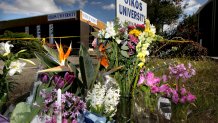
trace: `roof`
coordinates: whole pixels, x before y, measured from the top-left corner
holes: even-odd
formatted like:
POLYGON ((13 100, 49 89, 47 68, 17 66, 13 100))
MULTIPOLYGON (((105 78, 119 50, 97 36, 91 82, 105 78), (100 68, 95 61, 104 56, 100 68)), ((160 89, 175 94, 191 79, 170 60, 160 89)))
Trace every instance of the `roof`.
POLYGON ((35 25, 46 24, 54 23, 62 21, 65 22, 63 21, 75 20, 75 21, 79 20, 84 22, 94 27, 101 29, 105 27, 105 24, 103 22, 89 14, 81 10, 77 10, 75 11, 69 11, 57 13, 53 13, 44 15, 28 17, 24 18, 9 20, 0 21, 0 30, 2 29, 6 29, 15 27, 19 27, 35 25), (72 13, 75 12, 75 17, 69 18, 66 15, 66 18, 62 18, 65 13, 72 13), (48 16, 50 16, 51 15, 58 15, 56 19, 49 20, 48 16), (87 17, 82 17, 85 15, 87 17))
POLYGON ((205 7, 206 6, 211 2, 213 2, 213 0, 209 0, 200 7, 199 8, 196 13, 197 14, 199 14, 205 7))

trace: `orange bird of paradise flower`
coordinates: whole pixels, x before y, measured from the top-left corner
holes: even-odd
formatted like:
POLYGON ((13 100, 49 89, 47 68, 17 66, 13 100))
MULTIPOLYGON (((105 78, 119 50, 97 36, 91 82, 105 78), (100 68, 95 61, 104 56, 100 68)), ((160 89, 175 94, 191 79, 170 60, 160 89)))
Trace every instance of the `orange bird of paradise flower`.
POLYGON ((71 51, 72 51, 72 46, 70 42, 70 45, 66 53, 64 53, 63 47, 61 43, 60 44, 59 46, 55 41, 55 43, 58 51, 59 57, 58 55, 59 59, 57 59, 53 57, 53 60, 57 62, 59 65, 59 66, 51 68, 50 68, 43 70, 38 71, 38 73, 45 72, 54 72, 58 71, 69 70, 67 66, 65 64, 66 60, 69 56, 71 51))
POLYGON ((104 45, 105 44, 100 44, 99 49, 99 50, 101 53, 100 60, 100 64, 106 68, 110 65, 109 64, 107 57, 105 53, 106 49, 104 45))
POLYGON ((72 46, 70 42, 70 45, 66 53, 65 54, 62 46, 60 42, 60 45, 58 45, 55 41, 56 45, 59 55, 59 65, 61 66, 65 66, 65 62, 66 60, 69 56, 71 51, 72 51, 72 46))

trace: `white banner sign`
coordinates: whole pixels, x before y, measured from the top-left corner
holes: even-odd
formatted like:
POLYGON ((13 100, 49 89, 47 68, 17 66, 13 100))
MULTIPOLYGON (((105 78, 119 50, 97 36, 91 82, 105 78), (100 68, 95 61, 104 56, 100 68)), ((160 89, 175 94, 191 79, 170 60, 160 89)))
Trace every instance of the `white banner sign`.
POLYGON ((54 42, 53 38, 54 34, 53 35, 54 29, 53 24, 49 24, 49 43, 54 44, 54 42))
POLYGON ((119 18, 120 21, 125 22, 125 21, 138 24, 143 24, 145 19, 146 17, 147 19, 147 4, 144 2, 140 0, 116 0, 116 17, 119 18))
POLYGON ((97 25, 97 19, 94 17, 82 11, 82 19, 83 19, 92 23, 96 25, 97 25))
POLYGON ((41 38, 41 30, 40 25, 37 25, 36 28, 37 34, 37 38, 41 38))
POLYGON ((67 19, 76 18, 76 11, 70 11, 72 12, 67 12, 59 13, 51 14, 46 17, 48 17, 48 21, 61 20, 67 19))

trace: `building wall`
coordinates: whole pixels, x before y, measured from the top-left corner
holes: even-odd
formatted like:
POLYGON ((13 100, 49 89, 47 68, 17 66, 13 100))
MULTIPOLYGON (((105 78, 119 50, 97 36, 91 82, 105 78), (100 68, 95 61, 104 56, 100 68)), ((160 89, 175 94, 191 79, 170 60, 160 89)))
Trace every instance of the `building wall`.
POLYGON ((217 14, 216 3, 217 3, 216 0, 210 0, 207 4, 200 9, 202 10, 198 13, 199 21, 199 30, 200 34, 198 38, 199 42, 202 41, 202 45, 208 49, 208 55, 213 56, 218 56, 218 50, 217 31, 217 25, 216 23, 217 19, 216 12, 217 14))

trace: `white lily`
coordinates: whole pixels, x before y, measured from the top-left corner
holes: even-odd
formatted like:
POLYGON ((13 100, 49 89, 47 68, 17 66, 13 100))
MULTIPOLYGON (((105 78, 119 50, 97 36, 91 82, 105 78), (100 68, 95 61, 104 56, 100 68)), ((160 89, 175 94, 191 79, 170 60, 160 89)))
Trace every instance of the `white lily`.
POLYGON ((26 64, 25 62, 20 62, 20 60, 18 60, 11 62, 11 63, 9 67, 9 71, 8 74, 11 76, 13 76, 16 72, 21 73, 22 71, 22 70, 26 64))
POLYGON ((13 45, 8 43, 11 41, 7 41, 6 43, 2 42, 1 44, 0 42, 0 54, 4 56, 7 56, 10 52, 10 47, 13 47, 13 45))

